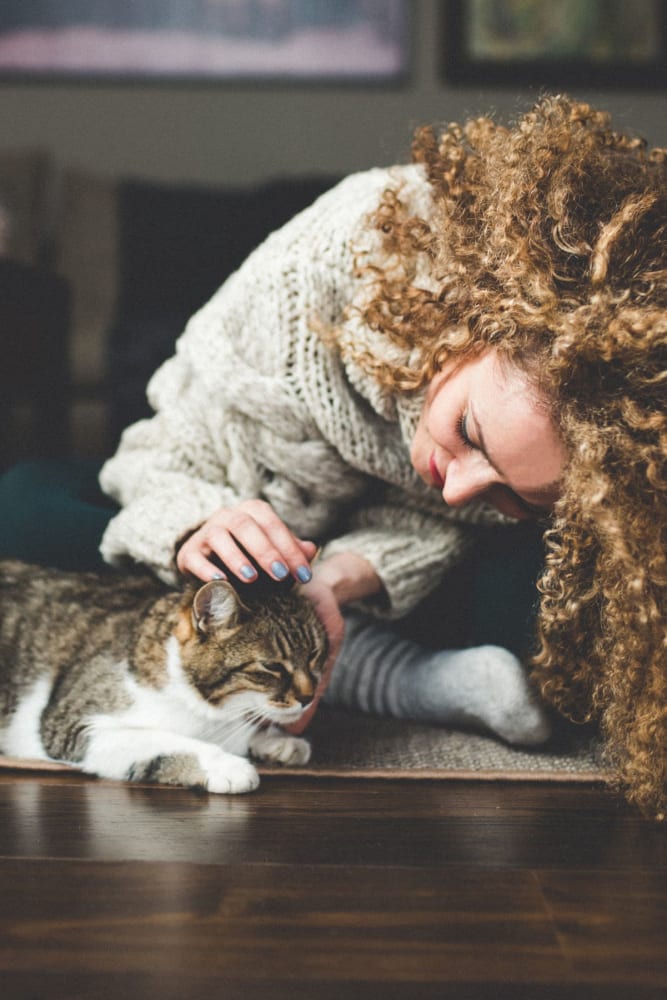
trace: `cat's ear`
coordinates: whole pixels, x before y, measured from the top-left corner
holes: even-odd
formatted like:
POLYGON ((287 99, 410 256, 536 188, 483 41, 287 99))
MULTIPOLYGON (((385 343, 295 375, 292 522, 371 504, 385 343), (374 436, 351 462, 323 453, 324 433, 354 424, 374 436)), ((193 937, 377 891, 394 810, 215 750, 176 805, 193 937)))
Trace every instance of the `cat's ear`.
POLYGON ((225 580, 216 580, 205 584, 198 589, 194 597, 192 608, 193 620, 198 631, 205 633, 212 627, 231 628, 238 624, 245 609, 235 589, 225 580))

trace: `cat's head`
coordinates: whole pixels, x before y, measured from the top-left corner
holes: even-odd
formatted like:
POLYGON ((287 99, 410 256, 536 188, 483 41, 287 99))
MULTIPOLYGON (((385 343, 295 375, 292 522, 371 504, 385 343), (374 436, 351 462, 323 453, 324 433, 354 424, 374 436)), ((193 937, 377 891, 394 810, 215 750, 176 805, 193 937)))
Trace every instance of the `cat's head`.
POLYGON ((325 665, 328 653, 328 637, 312 603, 296 588, 261 595, 255 600, 251 594, 243 599, 226 580, 216 580, 186 592, 175 631, 180 647, 182 667, 190 683, 211 706, 222 707, 233 704, 267 720, 286 723, 295 721, 311 702, 325 665))

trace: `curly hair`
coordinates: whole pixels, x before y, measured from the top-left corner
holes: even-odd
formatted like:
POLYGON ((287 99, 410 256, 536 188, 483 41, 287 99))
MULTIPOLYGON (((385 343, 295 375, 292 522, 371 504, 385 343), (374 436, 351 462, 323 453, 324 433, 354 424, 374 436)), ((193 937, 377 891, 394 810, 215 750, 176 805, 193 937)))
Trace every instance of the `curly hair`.
POLYGON ((427 220, 408 212, 398 186, 386 192, 371 222, 381 236, 380 257, 358 264, 372 279, 372 291, 362 313, 366 324, 409 352, 409 363, 395 368, 363 354, 358 358, 389 390, 405 393, 424 387, 448 359, 473 357, 490 347, 523 372, 549 403, 568 452, 561 494, 548 530, 533 675, 546 698, 572 720, 598 722, 608 758, 627 797, 646 812, 662 815, 667 804, 667 679, 665 597, 667 578, 667 426, 665 408, 667 343, 667 150, 649 150, 644 140, 613 132, 608 115, 563 96, 547 96, 509 128, 484 117, 440 130, 421 128, 415 135, 412 158, 426 170, 434 207, 427 220), (433 280, 425 290, 415 278, 425 263, 433 280))

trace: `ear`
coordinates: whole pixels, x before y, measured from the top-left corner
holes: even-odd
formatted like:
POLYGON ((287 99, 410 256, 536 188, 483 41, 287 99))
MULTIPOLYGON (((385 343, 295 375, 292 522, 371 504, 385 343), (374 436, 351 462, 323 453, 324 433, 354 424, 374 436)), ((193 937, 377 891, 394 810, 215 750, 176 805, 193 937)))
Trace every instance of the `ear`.
POLYGON ((212 627, 232 628, 240 622, 241 616, 245 608, 234 588, 225 580, 208 582, 200 587, 195 594, 192 607, 193 620, 196 627, 199 631, 205 633, 212 627))

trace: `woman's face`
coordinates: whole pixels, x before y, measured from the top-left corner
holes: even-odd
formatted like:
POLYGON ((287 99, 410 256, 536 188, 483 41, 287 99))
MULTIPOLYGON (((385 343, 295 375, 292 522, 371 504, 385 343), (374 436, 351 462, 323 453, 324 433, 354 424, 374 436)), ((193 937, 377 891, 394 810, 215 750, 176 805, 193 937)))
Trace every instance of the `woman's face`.
POLYGON ((534 518, 549 513, 559 493, 558 483, 562 472, 565 451, 547 408, 539 405, 534 390, 520 371, 506 364, 502 366, 495 351, 491 351, 463 364, 449 364, 435 376, 429 387, 411 450, 411 461, 414 468, 427 483, 441 491, 444 501, 451 506, 459 506, 473 499, 483 499, 504 514, 520 519, 534 518))

